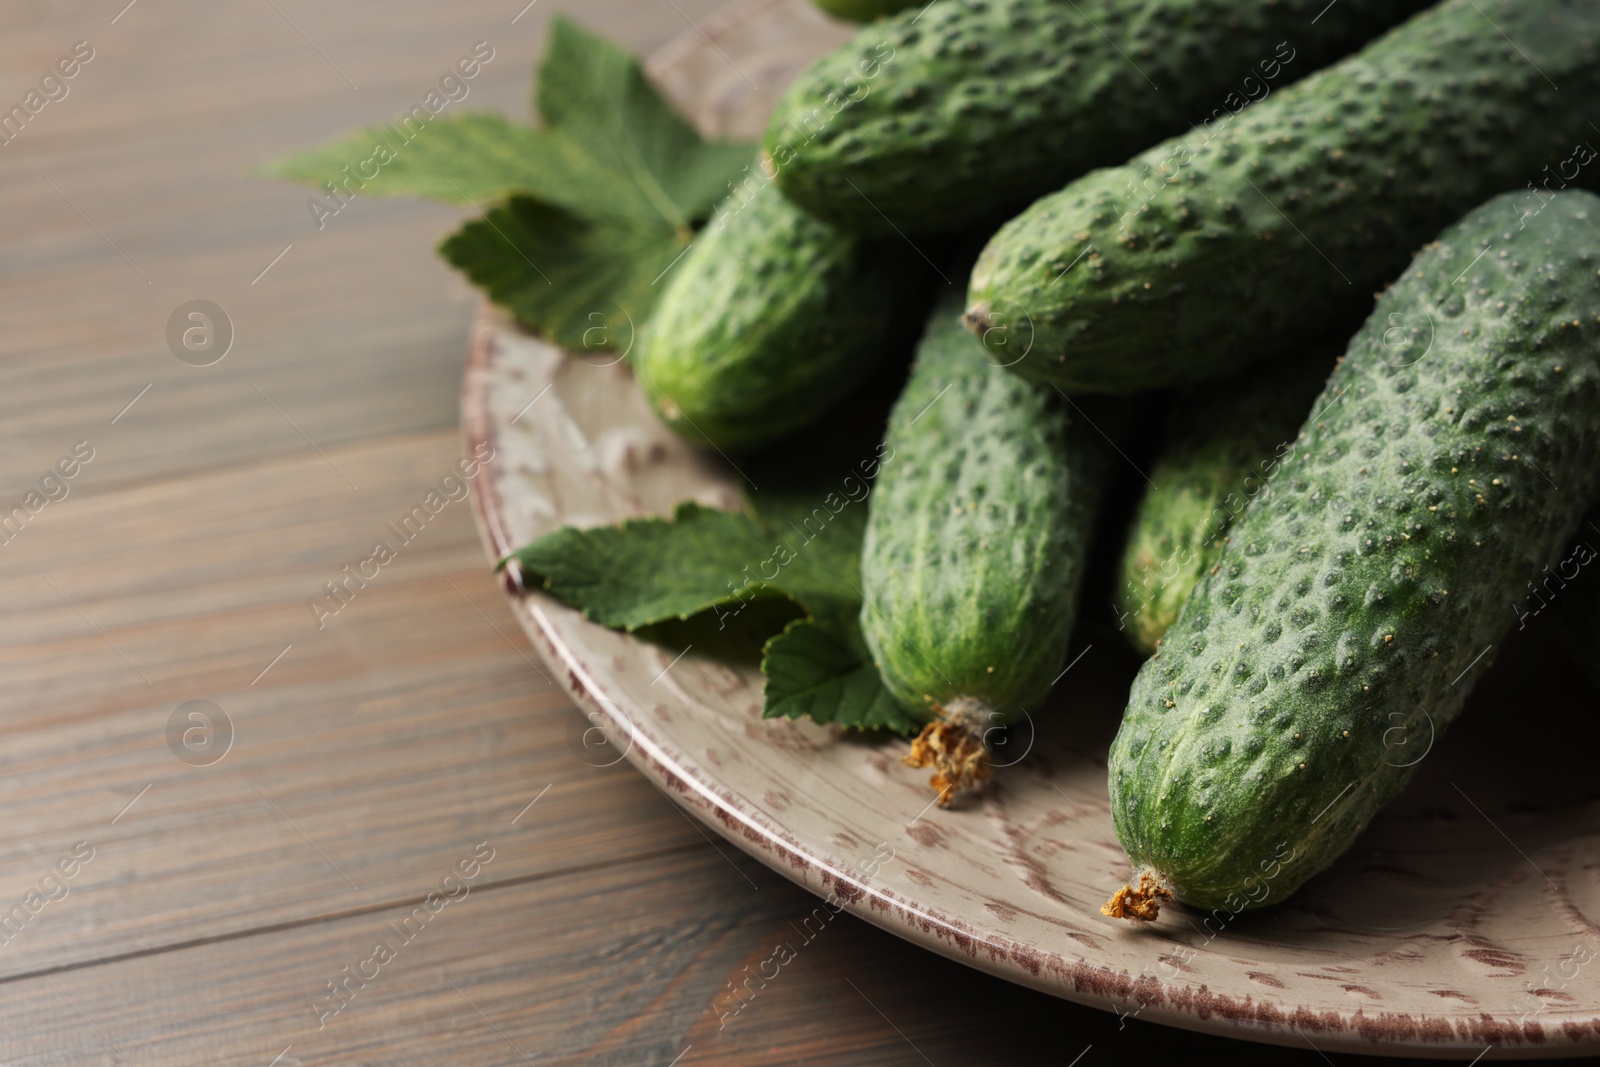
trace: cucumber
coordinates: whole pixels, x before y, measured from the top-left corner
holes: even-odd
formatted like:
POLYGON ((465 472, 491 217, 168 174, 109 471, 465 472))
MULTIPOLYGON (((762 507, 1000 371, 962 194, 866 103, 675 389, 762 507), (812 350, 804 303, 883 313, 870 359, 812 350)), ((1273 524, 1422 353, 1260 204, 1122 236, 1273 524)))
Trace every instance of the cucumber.
POLYGON ((767 186, 760 186, 746 199, 739 192, 719 206, 716 217, 660 283, 665 287, 646 327, 632 369, 655 410, 668 425, 690 439, 732 452, 770 443, 813 421, 846 397, 872 373, 904 327, 900 315, 922 277, 921 265, 905 242, 865 240, 814 218, 767 186))
POLYGON ((857 22, 865 22, 915 6, 921 6, 921 0, 815 0, 818 7, 839 18, 857 22))
POLYGON ((1559 192, 1520 229, 1508 223, 1517 194, 1490 200, 1427 247, 1380 300, 1316 402, 1295 447, 1235 525, 1215 571, 1202 578, 1154 657, 1141 667, 1108 761, 1114 826, 1139 876, 1107 905, 1107 914, 1140 916, 1166 892, 1193 906, 1232 913, 1280 901, 1342 854, 1377 810, 1406 784, 1417 764, 1391 742, 1441 733, 1449 724, 1513 619, 1506 605, 1564 551, 1600 481, 1600 196, 1559 192))
MULTIPOLYGON (((1588 122, 1600 111, 1600 6, 1589 0, 1444 0, 1353 56, 1254 105, 1221 131, 1201 129, 1148 150, 1124 166, 1093 172, 1032 205, 993 236, 971 275, 969 319, 992 347, 1024 337, 1032 346, 1014 370, 1073 392, 1125 392, 1187 384, 1228 375, 1254 354, 1323 335, 1340 316, 1366 311, 1369 294, 1401 270, 1409 254, 1444 226, 1493 194, 1537 181, 1557 190, 1595 156, 1584 142, 1600 143, 1588 122)), ((1514 228, 1550 194, 1543 189, 1506 204, 1502 225, 1514 228)))
POLYGON ((1070 418, 1061 397, 988 363, 981 345, 962 327, 960 293, 937 306, 923 336, 908 383, 891 412, 883 462, 872 494, 862 552, 862 630, 885 686, 913 717, 928 723, 906 762, 936 768, 932 783, 947 805, 989 775, 983 738, 1038 703, 1060 672, 1106 472, 1102 441, 1083 421, 1070 418))
POLYGON ((1314 359, 1277 361, 1230 380, 1190 389, 1174 399, 1163 447, 1150 472, 1150 484, 1136 511, 1121 562, 1119 587, 1114 600, 1119 625, 1135 648, 1147 655, 1153 653, 1198 580, 1213 566, 1227 539, 1229 528, 1286 453, 1334 361, 1332 351, 1314 359))
POLYGON ((807 69, 790 88, 772 115, 764 143, 784 192, 824 218, 856 229, 942 230, 1001 217, 1091 168, 1115 163, 1197 122, 1230 117, 1427 6, 1428 0, 1285 0, 1240 3, 1235 0, 970 0, 913 7, 861 30, 853 40, 807 69))

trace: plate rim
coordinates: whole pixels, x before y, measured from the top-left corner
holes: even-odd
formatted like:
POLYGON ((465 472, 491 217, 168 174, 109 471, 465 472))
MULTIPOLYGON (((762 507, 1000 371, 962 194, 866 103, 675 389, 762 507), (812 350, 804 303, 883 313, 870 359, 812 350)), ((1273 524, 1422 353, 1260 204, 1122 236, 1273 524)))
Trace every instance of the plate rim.
MULTIPOLYGON (((549 612, 573 610, 542 590, 523 590, 505 570, 497 581, 514 617, 556 675, 556 682, 587 716, 603 715, 631 744, 624 758, 673 801, 747 854, 818 897, 835 899, 853 915, 919 946, 992 975, 1082 1005, 1118 1014, 1136 1007, 1142 1020, 1227 1038, 1288 1047, 1302 1047, 1306 1030, 1320 1039, 1313 1048, 1377 1056, 1464 1059, 1482 1052, 1485 1043, 1513 1050, 1520 1058, 1571 1058, 1600 1052, 1600 1010, 1585 1019, 1533 1020, 1519 1027, 1514 1016, 1480 1011, 1463 1032, 1468 1017, 1278 1005, 1269 998, 1240 997, 1183 980, 1145 976, 1024 943, 905 898, 852 872, 834 858, 810 849, 759 809, 748 808, 674 753, 671 746, 608 697, 581 660, 560 638, 549 612), (1577 1026, 1589 1032, 1574 1039, 1577 1026)), ((477 455, 484 444, 500 454, 490 402, 491 368, 500 331, 523 331, 483 301, 474 316, 461 396, 461 430, 464 455, 477 455)), ((472 509, 480 540, 493 565, 512 550, 500 484, 491 472, 476 484, 472 509)), ((1131 929, 1116 936, 1140 936, 1131 929)))
MULTIPOLYGON (((1600 1007, 1591 1007, 1587 1018, 1536 1019, 1518 1026, 1513 1015, 1484 1011, 1474 1017, 1279 1005, 1270 999, 1214 992, 1202 983, 1145 976, 1027 944, 903 898, 806 846, 758 809, 750 810, 672 752, 672 748, 634 719, 619 720, 608 704, 621 710, 558 635, 549 611, 572 610, 542 590, 524 590, 503 570, 497 581, 513 614, 575 705, 590 716, 602 715, 633 742, 623 757, 675 803, 749 855, 814 895, 837 900, 844 910, 914 944, 994 976, 1082 1005, 1115 1013, 1136 1007, 1142 1020, 1231 1039, 1287 1047, 1305 1047, 1307 1030, 1321 1039, 1312 1049, 1381 1056, 1464 1060, 1484 1052, 1483 1044, 1509 1049, 1520 1058, 1555 1059, 1600 1054, 1600 1007), (1140 999, 1141 990, 1154 994, 1148 1004, 1140 999)), ((490 397, 497 335, 507 330, 528 337, 511 319, 481 298, 473 315, 460 399, 460 433, 465 456, 486 445, 499 453, 490 397)), ((709 31, 688 30, 645 59, 646 71, 655 78, 744 22, 800 0, 736 0, 704 19, 709 31)), ((510 542, 500 482, 491 474, 477 480, 471 509, 481 542, 493 565, 518 546, 510 542)), ((1132 929, 1117 936, 1140 936, 1132 929)))

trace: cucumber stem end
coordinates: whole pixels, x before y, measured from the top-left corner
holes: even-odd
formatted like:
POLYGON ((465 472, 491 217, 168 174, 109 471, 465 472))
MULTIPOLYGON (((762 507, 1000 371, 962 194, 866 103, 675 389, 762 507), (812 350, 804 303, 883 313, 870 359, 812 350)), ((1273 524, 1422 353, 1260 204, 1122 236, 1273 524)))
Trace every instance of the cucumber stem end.
POLYGON ((901 760, 909 767, 935 769, 928 782, 939 794, 937 802, 940 807, 950 807, 964 796, 977 790, 992 774, 992 768, 984 741, 982 723, 986 721, 987 706, 971 698, 958 698, 943 706, 935 705, 938 718, 928 723, 913 741, 911 749, 901 760))
POLYGON ((1156 919, 1159 915, 1160 901, 1164 899, 1171 900, 1174 896, 1159 876, 1147 869, 1139 872, 1137 886, 1125 885, 1119 889, 1106 904, 1102 905, 1101 913, 1108 917, 1148 922, 1156 919))
POLYGON ((962 317, 967 328, 981 337, 992 325, 991 315, 992 309, 989 301, 980 301, 979 303, 966 310, 962 317))

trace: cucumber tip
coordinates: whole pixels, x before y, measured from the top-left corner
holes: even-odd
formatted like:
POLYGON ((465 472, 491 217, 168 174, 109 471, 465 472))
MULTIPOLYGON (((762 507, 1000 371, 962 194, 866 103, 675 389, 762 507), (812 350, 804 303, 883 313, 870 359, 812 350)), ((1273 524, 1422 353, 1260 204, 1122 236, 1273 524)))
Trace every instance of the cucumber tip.
POLYGON ((965 311, 963 320, 968 329, 981 336, 993 325, 991 317, 991 304, 987 301, 981 301, 965 311))
POLYGON ((1152 921, 1158 918, 1161 900, 1172 900, 1173 895, 1160 876, 1147 869, 1139 872, 1137 885, 1124 885, 1101 907, 1101 913, 1107 917, 1142 922, 1152 921))
POLYGON ((902 760, 905 765, 917 768, 933 768, 935 772, 929 779, 929 785, 938 792, 937 804, 941 807, 949 808, 963 797, 977 790, 993 773, 980 727, 974 728, 982 719, 978 701, 959 697, 946 705, 933 705, 939 717, 925 725, 902 760))

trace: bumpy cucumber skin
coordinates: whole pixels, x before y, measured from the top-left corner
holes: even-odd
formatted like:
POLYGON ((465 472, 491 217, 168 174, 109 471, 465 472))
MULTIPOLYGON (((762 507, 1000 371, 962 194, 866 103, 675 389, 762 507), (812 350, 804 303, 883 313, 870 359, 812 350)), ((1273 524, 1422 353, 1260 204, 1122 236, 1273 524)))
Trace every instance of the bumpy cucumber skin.
POLYGON ((920 6, 919 0, 815 0, 819 8, 839 18, 857 22, 865 22, 915 6, 920 6))
POLYGON ((1314 406, 1323 414, 1303 427, 1295 449, 1235 525, 1216 572, 1203 577, 1155 656, 1140 669, 1108 763, 1114 826, 1133 863, 1169 880, 1180 901, 1232 912, 1280 901, 1342 854, 1378 808, 1403 787, 1432 738, 1450 723, 1513 617, 1506 605, 1562 551, 1600 483, 1600 197, 1571 191, 1559 194, 1521 230, 1506 224, 1514 197, 1491 200, 1429 246, 1382 297, 1314 406))
POLYGON ((1006 214, 1093 167, 1114 164, 1216 111, 1229 115, 1252 98, 1264 99, 1426 6, 1429 0, 1343 0, 1329 9, 1326 0, 1239 3, 1235 0, 977 0, 914 7, 863 29, 856 38, 805 71, 777 105, 764 142, 785 193, 821 216, 856 229, 948 230, 1006 214))
POLYGON ((1174 399, 1162 450, 1150 472, 1150 483, 1131 523, 1114 602, 1120 626, 1136 649, 1151 655, 1201 577, 1213 566, 1226 541, 1229 528, 1276 467, 1307 415, 1333 364, 1332 351, 1315 359, 1278 361, 1254 368, 1234 379, 1189 390, 1174 399))
MULTIPOLYGON (((990 334, 990 343, 1024 334, 1032 349, 1014 370, 1073 392, 1129 392, 1226 376, 1251 354, 1317 335, 1402 269, 1408 255, 1451 221, 1493 194, 1560 176, 1540 168, 1571 157, 1574 143, 1594 137, 1588 123, 1600 106, 1600 7, 1589 0, 1445 0, 1356 54, 1250 107, 1207 142, 1199 130, 1146 151, 1125 166, 1097 171, 1038 201, 1000 230, 981 256, 970 279, 970 321, 982 333, 992 314, 1013 329, 990 334), (1176 176, 1162 188, 1161 167, 1176 176)), ((1515 226, 1520 205, 1507 205, 1505 223, 1515 226)))
POLYGON ((983 349, 961 323, 960 300, 945 300, 935 310, 918 349, 910 378, 890 417, 885 456, 871 496, 862 556, 862 630, 885 685, 911 714, 932 722, 939 707, 965 696, 988 706, 997 726, 1036 704, 1060 671, 1107 469, 1099 437, 1068 412, 1058 395, 987 363, 983 349))
POLYGON ((670 269, 633 363, 636 377, 661 419, 685 437, 730 451, 756 447, 779 439, 824 414, 870 375, 904 326, 900 316, 920 275, 905 246, 863 239, 813 218, 769 187, 761 187, 745 203, 735 199, 722 206, 681 261, 670 269))

